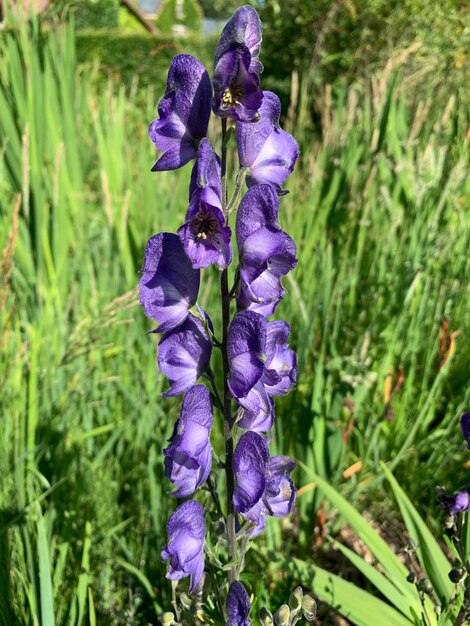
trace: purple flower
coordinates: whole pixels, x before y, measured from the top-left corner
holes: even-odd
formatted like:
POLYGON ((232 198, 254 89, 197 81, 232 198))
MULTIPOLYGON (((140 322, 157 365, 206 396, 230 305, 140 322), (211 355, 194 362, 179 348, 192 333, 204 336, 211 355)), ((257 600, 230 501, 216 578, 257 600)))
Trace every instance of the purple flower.
POLYGON ((288 347, 287 342, 290 331, 290 327, 288 323, 284 321, 272 321, 267 324, 266 350, 267 359, 265 366, 265 371, 261 380, 265 387, 268 394, 272 396, 280 396, 287 395, 296 381, 297 375, 297 368, 296 353, 288 347))
POLYGON ((251 605, 249 597, 243 585, 238 580, 231 583, 227 596, 226 603, 227 614, 228 620, 225 626, 251 626, 252 622, 249 618, 249 614, 251 609, 251 605))
POLYGON ((235 315, 229 327, 227 349, 230 368, 228 379, 228 385, 233 396, 237 399, 245 397, 262 376, 264 371, 264 363, 265 357, 264 353, 266 341, 266 319, 257 313, 246 311, 235 315))
POLYGON ((232 250, 230 242, 231 230, 225 224, 225 217, 222 210, 220 167, 219 161, 208 140, 204 139, 200 143, 197 160, 193 169, 190 188, 190 203, 186 216, 185 224, 179 228, 178 233, 184 248, 194 268, 204 268, 214 263, 221 268, 227 267, 232 259, 232 250))
POLYGON ((461 427, 463 436, 467 443, 467 447, 470 451, 470 412, 468 412, 461 416, 461 427))
POLYGON ((157 332, 166 332, 175 328, 182 324, 187 317, 189 310, 196 302, 198 294, 200 278, 199 271, 193 269, 189 260, 178 237, 174 234, 168 233, 159 233, 151 238, 147 244, 142 271, 143 275, 139 284, 140 301, 147 316, 156 320, 161 325, 157 328, 157 332))
POLYGON ((266 475, 269 458, 269 451, 268 446, 264 438, 257 433, 249 431, 241 436, 236 447, 233 457, 233 468, 235 479, 235 487, 233 497, 234 503, 238 511, 242 514, 252 509, 262 497, 266 486, 266 475))
POLYGON ((238 308, 252 310, 267 316, 271 315, 285 293, 280 281, 281 277, 287 274, 297 263, 295 242, 280 228, 278 220, 279 198, 271 185, 263 184, 252 187, 245 195, 241 202, 237 213, 236 230, 239 252, 240 290, 237 300, 238 308))
POLYGON ((190 313, 184 323, 176 329, 164 334, 159 344, 158 353, 158 364, 161 372, 169 378, 170 387, 162 396, 174 396, 188 391, 195 383, 209 363, 212 347, 211 341, 201 320, 190 313))
POLYGON ((223 54, 234 44, 243 44, 248 48, 251 60, 248 68, 250 72, 259 73, 263 72, 263 67, 259 60, 259 55, 262 38, 262 23, 255 9, 252 6, 246 5, 237 9, 225 26, 222 32, 215 51, 215 65, 223 54))
POLYGON ((245 518, 253 522, 256 535, 264 527, 266 515, 277 517, 283 517, 291 513, 296 497, 296 491, 295 486, 289 475, 297 465, 291 457, 283 456, 269 457, 269 451, 265 438, 255 432, 247 431, 240 439, 235 450, 233 460, 233 467, 235 479, 234 503, 239 513, 245 518))
POLYGON ((184 397, 181 410, 180 417, 177 421, 169 446, 164 450, 165 462, 165 474, 178 489, 171 494, 177 497, 186 497, 191 495, 206 481, 211 469, 212 459, 212 452, 209 439, 213 421, 212 404, 209 391, 204 385, 196 385, 189 390, 184 397))
POLYGON ((437 487, 437 497, 439 506, 447 512, 447 514, 452 515, 463 512, 470 511, 470 486, 466 486, 460 491, 450 494, 445 491, 442 487, 437 487))
POLYGON ((254 119, 262 102, 263 93, 259 86, 259 74, 263 68, 258 58, 262 36, 262 24, 255 10, 249 6, 245 6, 238 9, 227 23, 223 30, 214 55, 214 96, 212 105, 215 113, 222 117, 232 117, 238 120, 248 122, 254 119))
POLYGON ((154 120, 149 127, 149 137, 155 145, 163 154, 153 167, 152 171, 172 170, 180 167, 196 157, 199 140, 206 136, 211 107, 212 88, 209 76, 203 65, 193 56, 186 54, 182 54, 175 57, 171 64, 167 80, 166 92, 158 106, 159 119, 154 120))
POLYGON ((170 560, 166 577, 175 581, 190 575, 190 593, 194 591, 203 575, 204 567, 204 546, 205 528, 204 511, 202 505, 195 501, 186 501, 176 509, 167 522, 168 544, 162 549, 161 556, 163 560, 170 560))
POLYGON ((298 144, 291 135, 279 127, 279 120, 281 107, 279 98, 272 92, 264 91, 263 101, 259 110, 260 120, 250 123, 238 122, 236 133, 238 152, 241 166, 251 168, 246 180, 248 188, 260 183, 270 183, 274 185, 278 193, 287 193, 282 191, 281 186, 292 172, 299 153, 298 144))

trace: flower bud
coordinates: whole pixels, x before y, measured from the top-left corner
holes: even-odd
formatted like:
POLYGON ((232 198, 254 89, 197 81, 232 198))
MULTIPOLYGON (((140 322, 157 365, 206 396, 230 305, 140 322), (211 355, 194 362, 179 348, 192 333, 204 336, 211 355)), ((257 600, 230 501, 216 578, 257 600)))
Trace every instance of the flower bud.
POLYGON ((434 591, 430 582, 427 578, 422 578, 418 581, 417 586, 418 590, 421 591, 426 594, 430 594, 434 591))
POLYGON ((407 576, 406 579, 407 582, 412 583, 412 584, 416 582, 416 576, 415 572, 411 571, 410 571, 407 576))
POLYGON ((180 602, 184 609, 188 610, 191 608, 192 604, 192 600, 188 594, 184 592, 183 591, 180 595, 180 602))
POLYGON ((303 596, 302 603, 302 611, 304 616, 307 621, 313 621, 316 615, 317 611, 317 604, 315 599, 311 595, 307 594, 303 596))
POLYGON ((283 604, 276 613, 274 618, 274 622, 275 626, 289 626, 290 618, 290 610, 288 604, 283 604))
POLYGON ((173 613, 171 612, 165 612, 162 617, 162 620, 163 626, 171 626, 176 623, 175 622, 175 617, 173 613))
POLYGON ((454 583, 457 584, 461 582, 466 576, 466 571, 464 568, 460 567, 455 567, 450 571, 448 575, 450 580, 454 583))
POLYGON ((289 606, 293 614, 296 615, 300 612, 302 607, 303 591, 302 587, 298 585, 290 595, 289 600, 289 606))
POLYGON ((273 617, 271 612, 267 608, 263 607, 260 610, 258 615, 261 626, 273 626, 273 617))

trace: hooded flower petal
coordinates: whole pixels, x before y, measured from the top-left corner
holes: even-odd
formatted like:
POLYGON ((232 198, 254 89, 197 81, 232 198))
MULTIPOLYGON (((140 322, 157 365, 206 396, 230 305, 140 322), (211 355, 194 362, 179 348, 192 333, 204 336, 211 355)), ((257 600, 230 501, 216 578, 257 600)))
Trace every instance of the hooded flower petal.
POLYGON ((215 51, 214 60, 215 67, 222 56, 234 44, 244 44, 248 49, 251 57, 249 68, 249 72, 259 73, 263 71, 263 67, 259 61, 259 55, 262 38, 262 23, 255 9, 251 6, 247 5, 238 8, 226 24, 222 32, 215 51))
POLYGON ((470 412, 466 412, 461 418, 461 427, 463 436, 467 443, 467 446, 470 451, 470 412))
POLYGON ((185 497, 190 495, 206 481, 211 469, 212 459, 212 452, 209 439, 213 421, 213 413, 209 390, 204 385, 196 385, 190 389, 184 397, 181 410, 180 417, 177 422, 169 446, 164 450, 165 462, 165 474, 178 489, 172 495, 179 497, 185 497))
POLYGON ((233 44, 221 57, 214 69, 214 77, 213 81, 214 91, 212 106, 214 113, 222 118, 231 117, 240 121, 250 122, 257 116, 263 97, 263 93, 259 86, 259 75, 249 71, 251 59, 248 48, 242 44, 233 44))
POLYGON ((241 436, 236 447, 233 458, 233 468, 235 479, 235 486, 233 498, 234 503, 238 511, 243 514, 254 506, 261 498, 264 492, 266 483, 266 474, 269 457, 269 451, 268 446, 264 438, 257 433, 249 431, 241 436))
POLYGON ((297 364, 295 352, 288 347, 287 342, 290 330, 289 324, 284 321, 273 321, 268 323, 267 330, 266 351, 267 359, 262 380, 269 395, 278 396, 286 395, 295 383, 297 376, 297 364))
POLYGON ((269 431, 272 428, 274 419, 274 404, 268 393, 264 384, 259 380, 248 393, 246 397, 239 399, 239 404, 244 408, 243 413, 238 423, 244 429, 262 433, 269 431))
POLYGON ((199 144, 197 152, 197 159, 193 167, 191 176, 189 197, 191 201, 193 193, 199 189, 203 189, 208 190, 204 196, 205 201, 213 206, 221 208, 221 198, 222 194, 221 187, 221 170, 220 159, 214 151, 209 140, 205 137, 199 144))
POLYGON ((279 199, 272 186, 263 184, 255 186, 246 193, 241 203, 237 214, 236 229, 239 251, 240 273, 240 287, 237 303, 239 308, 252 310, 267 316, 271 315, 285 292, 280 281, 281 277, 288 273, 297 264, 295 243, 280 227, 278 221, 279 199))
POLYGON ((184 323, 178 328, 163 335, 158 348, 158 365, 163 374, 169 378, 170 389, 161 395, 166 396, 174 396, 189 390, 195 383, 209 363, 212 347, 211 342, 201 321, 190 313, 184 323))
POLYGON ((236 132, 238 152, 241 166, 250 167, 250 172, 246 179, 248 187, 261 183, 269 183, 275 186, 278 193, 282 191, 281 186, 292 172, 299 153, 298 145, 293 136, 279 128, 280 100, 274 93, 264 90, 262 103, 259 110, 260 117, 258 121, 249 123, 243 122, 238 122, 236 132))
POLYGON ((267 514, 277 517, 284 517, 290 513, 295 502, 296 496, 296 489, 292 480, 289 475, 295 468, 296 464, 294 460, 287 456, 277 456, 269 458, 268 469, 266 479, 266 486, 263 498, 266 508, 267 514))
POLYGON ((174 234, 168 233, 159 233, 151 238, 147 244, 139 287, 140 301, 147 316, 161 323, 157 332, 165 332, 173 329, 182 324, 187 317, 189 309, 196 303, 200 280, 199 271, 193 269, 191 264, 178 237, 174 234))
POLYGON ((264 371, 266 332, 266 319, 259 314, 247 311, 235 315, 229 328, 227 346, 230 369, 228 380, 228 385, 233 396, 238 399, 245 397, 261 377, 264 371))
POLYGON ((204 545, 205 529, 204 510, 200 503, 193 501, 187 501, 177 508, 167 522, 168 544, 163 548, 161 555, 163 560, 169 559, 169 565, 166 577, 172 580, 177 580, 190 575, 190 592, 192 593, 197 586, 202 576, 204 569, 204 545))
POLYGON ((226 603, 227 614, 228 620, 225 626, 251 626, 252 622, 249 618, 249 614, 251 609, 251 605, 249 597, 243 585, 238 580, 231 583, 227 596, 226 603))
POLYGON ((206 135, 210 112, 212 90, 209 76, 203 65, 193 56, 186 54, 182 54, 175 57, 172 61, 168 75, 166 92, 158 106, 159 118, 153 121, 149 128, 149 135, 158 150, 163 152, 162 156, 153 167, 153 171, 170 170, 183 166, 189 161, 196 157, 198 143, 200 139, 206 135))

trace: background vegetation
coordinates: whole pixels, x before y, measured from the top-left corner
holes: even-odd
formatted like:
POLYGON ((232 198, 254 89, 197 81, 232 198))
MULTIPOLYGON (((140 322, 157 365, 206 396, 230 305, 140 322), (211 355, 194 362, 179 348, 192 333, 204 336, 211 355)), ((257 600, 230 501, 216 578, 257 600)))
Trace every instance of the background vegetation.
MULTIPOLYGON (((300 367, 297 391, 277 404, 276 446, 300 461, 295 477, 300 490, 296 514, 284 523, 273 519, 246 567, 257 603, 278 606, 298 581, 316 590, 313 570, 291 569, 292 561, 315 562, 370 587, 326 539, 338 535, 350 548, 358 545, 344 534, 345 508, 339 516, 316 487, 322 478, 363 511, 399 553, 407 539, 380 462, 385 462, 436 535, 440 524, 434 494, 438 483, 454 488, 468 481, 457 419, 470 402, 469 372, 470 264, 469 100, 464 88, 469 59, 461 54, 469 33, 467 8, 451 2, 444 13, 433 3, 387 5, 372 1, 364 4, 298 3, 265 2, 264 84, 284 90, 284 126, 298 138, 302 155, 283 203, 283 223, 299 244, 299 266, 286 284, 289 292, 277 315, 290 321, 300 367), (328 9, 312 22, 313 4, 328 9), (437 22, 436 29, 425 29, 427 15, 437 22), (259 583, 258 571, 269 572, 259 583)), ((150 328, 138 305, 136 289, 145 242, 155 231, 176 229, 184 217, 189 169, 157 176, 149 173, 156 154, 147 137, 147 125, 155 116, 170 58, 182 49, 198 54, 210 68, 210 43, 195 37, 184 43, 121 32, 110 46, 110 33, 75 32, 73 21, 61 25, 54 19, 46 25, 22 22, 0 33, 0 271, 0 514, 0 624, 155 624, 170 604, 170 589, 159 554, 165 539, 164 524, 173 505, 162 470, 162 443, 170 436, 176 416, 175 402, 159 397, 165 383, 155 367, 155 341, 144 333, 150 328)), ((216 270, 204 272, 202 304, 214 312, 216 270)), ((335 620, 324 605, 323 625, 335 620)), ((210 136, 217 143, 218 129, 213 127, 210 136)))

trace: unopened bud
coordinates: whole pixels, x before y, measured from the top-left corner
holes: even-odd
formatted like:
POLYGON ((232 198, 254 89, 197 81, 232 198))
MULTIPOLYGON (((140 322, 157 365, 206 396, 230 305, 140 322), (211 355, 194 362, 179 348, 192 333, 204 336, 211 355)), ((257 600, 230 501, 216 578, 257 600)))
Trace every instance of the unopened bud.
POLYGON ((301 586, 299 586, 290 594, 289 601, 289 606, 293 614, 296 615, 301 611, 303 595, 303 590, 301 586))
POLYGON ((275 626, 289 626, 290 618, 290 610, 288 604, 283 604, 276 613, 274 617, 274 622, 275 626))
POLYGON ((259 620, 262 626, 273 626, 273 618, 272 613, 267 609, 268 608, 262 607, 259 612, 259 620))
POLYGON ((163 626, 171 626, 176 623, 175 622, 175 617, 173 613, 171 612, 165 612, 162 617, 162 620, 163 626))
POLYGON ((191 608, 192 604, 192 599, 187 593, 183 592, 180 595, 180 601, 183 608, 187 609, 187 610, 191 608))
POLYGON ((415 572, 411 571, 410 571, 407 576, 406 579, 407 582, 412 583, 412 584, 416 582, 416 576, 415 572))
POLYGON ((430 594, 434 591, 430 582, 427 578, 423 578, 418 581, 417 586, 418 590, 421 591, 426 594, 430 594))
POLYGON ((307 621, 313 621, 316 615, 317 611, 317 604, 315 599, 311 595, 307 594, 303 596, 302 603, 302 611, 304 616, 307 621))
POLYGON ((448 575, 450 580, 454 583, 457 584, 461 582, 465 578, 467 573, 465 569, 461 567, 456 567, 451 570, 448 575))
POLYGON ((407 544, 405 548, 405 552, 412 553, 416 552, 418 545, 416 541, 412 538, 409 538, 407 544))

